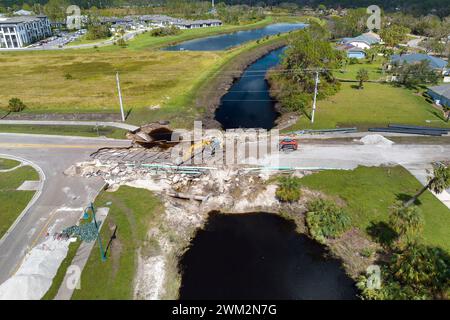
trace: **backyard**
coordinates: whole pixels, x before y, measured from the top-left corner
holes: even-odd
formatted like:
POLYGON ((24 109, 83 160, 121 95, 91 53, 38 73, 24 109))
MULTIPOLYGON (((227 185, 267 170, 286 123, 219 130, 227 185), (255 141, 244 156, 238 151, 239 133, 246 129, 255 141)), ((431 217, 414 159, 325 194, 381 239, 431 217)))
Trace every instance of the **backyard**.
POLYGON ((298 130, 307 128, 320 129, 342 127, 351 127, 356 126, 358 129, 363 130, 373 126, 385 126, 391 123, 397 123, 424 126, 450 127, 450 123, 445 122, 442 112, 432 106, 424 97, 412 90, 394 86, 389 84, 375 83, 365 83, 362 90, 356 88, 357 83, 342 83, 341 90, 335 95, 318 102, 314 125, 311 123, 309 118, 302 116, 298 122, 288 130, 298 130))

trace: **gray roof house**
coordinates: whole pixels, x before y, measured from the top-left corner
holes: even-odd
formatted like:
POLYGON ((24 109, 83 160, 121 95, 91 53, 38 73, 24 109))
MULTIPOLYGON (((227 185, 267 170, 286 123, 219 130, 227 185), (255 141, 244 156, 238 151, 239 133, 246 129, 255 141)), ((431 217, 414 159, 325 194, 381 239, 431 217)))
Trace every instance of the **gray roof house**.
POLYGON ((425 54, 416 53, 416 54, 394 55, 391 58, 391 63, 394 64, 401 64, 406 63, 410 64, 419 63, 424 60, 429 62, 431 67, 434 69, 444 71, 446 67, 448 64, 448 62, 442 59, 432 56, 425 54))
POLYGON ((380 36, 375 33, 371 32, 368 32, 353 38, 344 38, 341 43, 344 44, 348 44, 365 49, 369 48, 373 45, 382 43, 380 36))
POLYGON ((446 84, 448 85, 444 85, 429 87, 428 90, 428 94, 432 97, 435 102, 439 104, 448 108, 450 108, 450 84, 446 84))

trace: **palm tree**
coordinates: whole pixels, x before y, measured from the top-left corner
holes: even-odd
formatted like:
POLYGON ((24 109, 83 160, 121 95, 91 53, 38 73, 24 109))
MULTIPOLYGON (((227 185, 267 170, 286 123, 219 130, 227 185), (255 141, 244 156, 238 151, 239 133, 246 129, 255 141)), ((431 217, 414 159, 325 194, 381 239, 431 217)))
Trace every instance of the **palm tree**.
POLYGON ((359 69, 357 73, 356 78, 359 82, 359 89, 363 89, 363 84, 364 82, 369 80, 369 75, 367 70, 363 68, 361 69, 359 69))
POLYGON ((407 207, 403 206, 401 202, 398 202, 392 207, 389 221, 390 225, 394 231, 398 234, 398 243, 401 247, 408 244, 413 242, 417 239, 418 235, 422 232, 424 224, 424 220, 422 214, 420 210, 417 206, 413 206, 407 207))
MULTIPOLYGON (((408 208, 411 205, 428 189, 438 194, 443 192, 446 189, 450 187, 450 167, 446 166, 441 163, 433 163, 433 174, 428 176, 428 183, 415 195, 403 205, 408 208)), ((432 172, 426 171, 430 174, 432 172)))

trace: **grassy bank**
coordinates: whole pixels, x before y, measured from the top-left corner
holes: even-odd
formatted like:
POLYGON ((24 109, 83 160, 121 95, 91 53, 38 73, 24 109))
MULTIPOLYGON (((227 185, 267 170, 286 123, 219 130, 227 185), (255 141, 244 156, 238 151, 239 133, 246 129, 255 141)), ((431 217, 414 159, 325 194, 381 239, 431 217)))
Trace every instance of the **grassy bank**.
POLYGON ((15 190, 25 181, 34 181, 39 180, 39 175, 31 166, 24 166, 9 172, 0 172, 0 201, 1 205, 0 216, 0 238, 4 235, 33 197, 35 191, 21 191, 15 190))
POLYGON ((48 135, 59 135, 91 137, 95 137, 104 136, 110 138, 123 139, 125 138, 126 130, 108 127, 102 127, 78 126, 71 126, 33 125, 8 125, 0 124, 0 132, 15 133, 43 134, 48 135))
MULTIPOLYGON (((301 179, 302 185, 310 189, 320 191, 327 195, 344 202, 351 217, 353 225, 378 241, 386 237, 388 232, 386 224, 388 220, 389 208, 397 200, 404 200, 412 195, 423 186, 403 167, 360 167, 352 171, 340 171, 336 170, 324 171, 307 176, 301 179)), ((420 199, 420 207, 425 218, 424 241, 427 244, 440 247, 450 252, 450 235, 449 231, 450 210, 428 191, 420 199)))
POLYGON ((395 87, 389 84, 373 83, 365 83, 363 90, 356 89, 354 83, 342 83, 341 91, 335 95, 317 103, 316 119, 314 124, 311 124, 309 119, 303 116, 300 119, 290 130, 295 130, 309 128, 317 129, 355 126, 362 130, 372 126, 385 126, 391 123, 397 123, 424 126, 450 127, 450 124, 445 122, 443 118, 442 113, 427 102, 424 97, 411 90, 399 87, 395 87))
POLYGON ((20 163, 20 162, 15 160, 7 159, 0 158, 0 170, 4 170, 11 169, 19 165, 20 163))
POLYGON ((160 200, 147 190, 122 186, 117 192, 103 192, 97 198, 94 204, 98 207, 106 206, 110 202, 110 211, 101 232, 102 239, 105 247, 116 225, 117 229, 117 237, 113 242, 106 262, 100 261, 97 246, 92 251, 81 277, 81 289, 74 292, 73 299, 133 299, 133 281, 136 270, 137 250, 141 248, 151 254, 154 243, 149 239, 147 234, 150 227, 158 223, 159 216, 164 210, 160 200))

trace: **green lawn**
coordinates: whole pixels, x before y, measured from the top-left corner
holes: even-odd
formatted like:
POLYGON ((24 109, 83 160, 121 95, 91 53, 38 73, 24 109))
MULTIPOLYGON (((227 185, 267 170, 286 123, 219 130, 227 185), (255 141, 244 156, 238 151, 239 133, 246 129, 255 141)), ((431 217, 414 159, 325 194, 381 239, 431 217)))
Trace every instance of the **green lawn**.
POLYGON ((341 72, 336 72, 335 75, 338 79, 349 80, 356 80, 357 72, 361 69, 365 69, 368 71, 370 80, 380 80, 382 77, 382 58, 377 58, 373 63, 369 63, 366 59, 362 59, 359 64, 354 64, 346 66, 341 72))
POLYGON ((288 130, 296 130, 308 128, 318 129, 355 126, 362 130, 372 126, 385 126, 391 123, 407 124, 425 126, 450 127, 450 123, 445 122, 441 112, 437 110, 430 104, 426 102, 425 98, 410 90, 403 88, 393 86, 389 84, 373 83, 365 83, 363 90, 356 89, 354 83, 342 83, 341 91, 335 95, 324 100, 318 102, 314 126, 307 117, 302 116, 298 122, 288 130), (428 123, 426 120, 432 120, 428 123))
POLYGON ((81 279, 81 289, 74 292, 73 299, 85 299, 89 300, 102 299, 133 299, 133 281, 136 269, 137 249, 142 248, 147 251, 151 251, 152 241, 147 238, 147 233, 151 225, 157 224, 160 215, 164 209, 159 199, 147 190, 123 186, 117 191, 113 193, 103 192, 97 198, 95 202, 96 207, 106 206, 107 202, 111 202, 109 214, 101 232, 102 239, 105 247, 111 235, 113 226, 117 226, 117 237, 114 241, 110 253, 106 262, 100 261, 98 245, 95 246, 83 271, 81 279))
MULTIPOLYGON (((104 136, 110 138, 125 139, 126 130, 119 129, 110 127, 98 127, 98 128, 87 126, 71 126, 33 125, 8 125, 0 124, 0 132, 17 133, 41 134, 52 135, 61 135, 93 137, 104 136)), ((1 161, 0 163, 0 170, 1 168, 1 161)))
MULTIPOLYGON (((301 179, 302 185, 310 189, 321 191, 330 196, 342 199, 346 203, 353 225, 370 234, 374 230, 373 226, 382 226, 383 221, 387 223, 389 208, 397 199, 404 199, 414 194, 422 186, 404 167, 360 167, 352 171, 342 171, 336 170, 324 171, 307 176, 301 179)), ((420 199, 420 207, 425 217, 424 242, 430 245, 438 246, 450 252, 450 210, 428 191, 420 199)))
POLYGON ((19 165, 20 163, 20 162, 15 160, 7 159, 0 158, 0 170, 4 170, 11 169, 19 165))
POLYGON ((9 228, 14 222, 32 198, 35 192, 33 191, 19 191, 15 190, 26 180, 39 180, 39 175, 31 166, 25 166, 9 172, 0 172, 0 201, 1 205, 0 216, 0 238, 4 235, 9 228))

